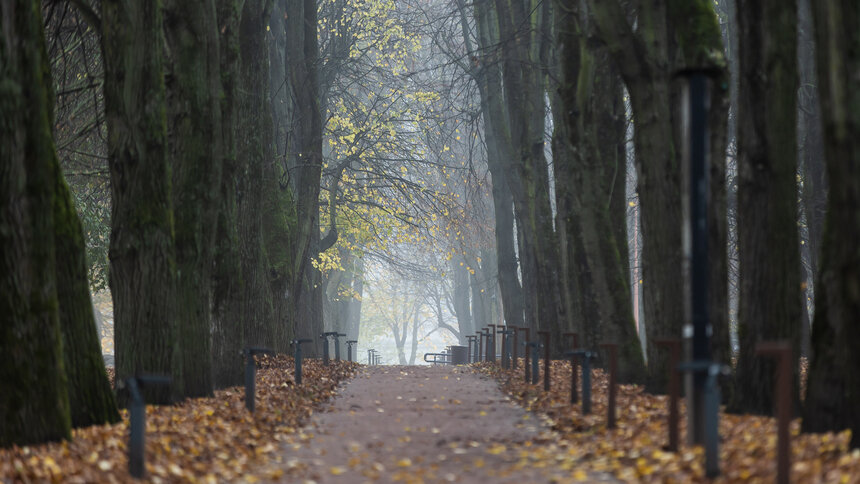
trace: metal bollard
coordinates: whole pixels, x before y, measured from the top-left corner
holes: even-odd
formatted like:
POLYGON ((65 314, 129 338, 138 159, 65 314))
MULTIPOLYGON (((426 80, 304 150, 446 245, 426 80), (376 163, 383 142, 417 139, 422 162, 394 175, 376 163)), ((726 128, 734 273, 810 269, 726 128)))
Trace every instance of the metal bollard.
POLYGON ((776 483, 781 484, 788 484, 790 476, 790 425, 792 410, 792 399, 791 395, 792 389, 792 346, 787 340, 777 342, 762 342, 756 345, 756 354, 772 357, 777 360, 777 377, 775 393, 775 401, 778 430, 777 457, 777 476, 776 483))
POLYGON ((330 361, 330 357, 329 338, 336 338, 339 333, 335 332, 325 332, 320 335, 320 338, 324 340, 323 349, 323 362, 327 367, 330 361))
POLYGON ((609 367, 609 388, 608 405, 607 428, 612 429, 616 427, 617 386, 617 373, 618 351, 618 343, 605 343, 598 346, 608 349, 609 367))
POLYGON ((706 476, 712 478, 720 475, 719 460, 719 435, 718 431, 719 419, 719 405, 721 400, 720 389, 716 379, 719 375, 728 373, 730 367, 720 364, 705 360, 682 363, 679 367, 680 370, 701 374, 705 373, 705 385, 703 398, 704 418, 704 442, 706 465, 706 476))
POLYGON ((509 326, 510 330, 512 331, 513 341, 510 346, 512 355, 511 356, 512 361, 511 369, 516 370, 518 365, 518 344, 518 338, 519 328, 515 326, 509 326))
POLYGON ((128 461, 130 475, 135 478, 143 478, 145 474, 144 448, 145 444, 145 404, 140 389, 145 386, 152 385, 170 385, 171 377, 152 375, 142 375, 125 379, 132 400, 129 409, 129 428, 128 461))
POLYGON ((352 348, 353 350, 353 345, 357 345, 357 340, 348 340, 346 341, 347 347, 347 361, 353 362, 353 355, 352 348))
POLYGON ((548 331, 538 331, 538 335, 542 335, 544 338, 543 344, 544 350, 544 391, 549 391, 551 382, 550 380, 551 376, 551 363, 550 354, 551 348, 550 341, 551 333, 548 331))
POLYGON ((335 359, 336 361, 340 361, 341 357, 340 356, 340 348, 339 337, 344 337, 348 336, 346 334, 334 332, 333 336, 335 347, 335 359))
POLYGON ((591 410, 591 359, 597 355, 587 350, 574 350, 576 351, 566 352, 565 355, 576 356, 580 357, 582 372, 582 414, 590 414, 591 410))
POLYGON ((681 344, 681 340, 676 338, 654 340, 658 346, 668 347, 670 352, 668 369, 669 373, 668 383, 669 409, 668 421, 669 441, 667 449, 672 452, 677 452, 679 445, 679 419, 678 400, 680 396, 680 379, 678 368, 680 360, 681 344))
POLYGON ((474 362, 473 353, 473 346, 476 337, 473 335, 469 335, 467 336, 468 346, 468 363, 470 363, 474 362))
POLYGON ((496 345, 497 337, 496 325, 491 325, 491 332, 490 341, 488 346, 490 350, 488 353, 490 358, 489 357, 489 361, 496 363, 497 351, 496 345))
POLYGON ((295 381, 296 385, 302 385, 302 353, 301 344, 305 343, 309 343, 314 340, 307 338, 305 339, 298 339, 291 341, 294 345, 295 351, 294 361, 295 373, 295 381))
POLYGON ((256 365, 254 356, 258 354, 273 354, 273 351, 267 348, 257 347, 248 347, 243 350, 243 353, 246 359, 245 372, 245 399, 246 407, 251 413, 255 413, 255 383, 256 365))
POLYGON ((530 329, 526 327, 519 329, 524 333, 522 344, 524 348, 524 381, 528 384, 530 381, 530 354, 528 345, 528 341, 530 338, 530 329))
POLYGON ((539 377, 539 349, 541 346, 541 342, 536 341, 526 343, 531 353, 531 380, 529 383, 533 384, 537 384, 539 377))

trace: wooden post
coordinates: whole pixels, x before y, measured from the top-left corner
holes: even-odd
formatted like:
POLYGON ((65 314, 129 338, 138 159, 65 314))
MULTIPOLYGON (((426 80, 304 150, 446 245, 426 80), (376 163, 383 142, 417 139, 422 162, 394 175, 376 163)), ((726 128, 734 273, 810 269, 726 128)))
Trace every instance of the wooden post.
POLYGON ((762 342, 756 345, 756 354, 772 357, 777 360, 777 377, 775 393, 775 401, 778 430, 777 457, 777 476, 776 483, 781 484, 788 484, 790 468, 790 425, 792 409, 792 399, 791 395, 792 389, 792 351, 791 344, 785 340, 777 342, 762 342))
POLYGON ((678 365, 680 361, 681 340, 674 338, 663 339, 655 340, 656 345, 668 347, 670 353, 668 367, 669 377, 668 381, 669 385, 668 391, 669 403, 669 412, 668 421, 669 437, 668 450, 672 452, 677 452, 679 445, 679 423, 678 400, 680 396, 680 379, 678 365))

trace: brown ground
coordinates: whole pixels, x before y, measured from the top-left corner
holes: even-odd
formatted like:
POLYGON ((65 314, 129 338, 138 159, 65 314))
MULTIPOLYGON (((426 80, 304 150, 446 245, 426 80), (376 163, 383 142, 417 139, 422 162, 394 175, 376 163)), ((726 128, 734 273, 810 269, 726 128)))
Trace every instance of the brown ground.
MULTIPOLYGON (((375 366, 366 368, 342 388, 329 407, 314 416, 309 424, 286 449, 285 461, 291 469, 289 482, 309 480, 321 483, 396 482, 524 483, 578 481, 586 477, 566 464, 563 456, 548 466, 546 458, 536 459, 535 454, 551 452, 564 456, 565 452, 552 444, 556 439, 537 418, 513 403, 499 391, 496 381, 472 373, 469 369, 455 367, 375 366)), ((604 480, 590 474, 587 481, 604 480)))

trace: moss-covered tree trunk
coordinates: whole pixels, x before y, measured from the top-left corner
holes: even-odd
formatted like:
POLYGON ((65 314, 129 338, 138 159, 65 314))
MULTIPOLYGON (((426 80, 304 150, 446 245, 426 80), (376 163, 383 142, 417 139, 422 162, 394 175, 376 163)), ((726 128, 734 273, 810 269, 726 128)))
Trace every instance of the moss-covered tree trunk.
POLYGON ((179 332, 184 379, 183 394, 188 397, 209 396, 213 392, 211 353, 211 308, 212 294, 211 277, 214 258, 214 241, 220 204, 222 172, 224 154, 220 99, 222 95, 218 35, 214 0, 164 0, 164 30, 169 54, 167 75, 169 152, 172 172, 172 191, 175 220, 175 242, 177 269, 175 314, 179 332))
POLYGON ((796 41, 797 12, 794 3, 764 0, 738 0, 740 86, 738 112, 738 216, 739 286, 738 335, 740 347, 735 377, 735 387, 729 407, 734 411, 764 414, 774 412, 774 362, 756 355, 756 344, 761 341, 786 339, 792 342, 796 359, 799 351, 800 305, 800 262, 797 224, 796 141, 797 59, 796 41))
POLYGON ((570 20, 560 23, 559 37, 561 76, 559 88, 560 102, 556 106, 556 138, 553 146, 564 147, 554 158, 557 187, 562 188, 565 196, 565 227, 569 241, 577 239, 573 258, 576 264, 571 272, 577 274, 582 320, 586 327, 581 341, 594 350, 602 341, 619 343, 619 376, 622 381, 644 381, 646 370, 633 317, 628 278, 618 248, 623 246, 626 257, 626 237, 620 242, 616 239, 617 227, 609 215, 616 185, 617 161, 614 157, 624 132, 616 127, 616 120, 601 111, 611 110, 621 102, 620 82, 610 63, 610 58, 606 49, 587 45, 590 26, 584 21, 577 1, 559 1, 557 11, 570 20), (612 140, 611 133, 619 137, 612 140))
POLYGON ((3 354, 0 375, 4 390, 0 394, 0 446, 35 443, 70 438, 69 403, 63 357, 57 291, 53 205, 58 166, 51 129, 53 115, 50 74, 45 52, 39 3, 31 0, 16 0, 0 3, 0 169, 0 350, 3 354))
POLYGON ((239 128, 238 96, 240 59, 239 36, 243 0, 218 0, 216 5, 218 24, 220 28, 220 70, 223 95, 221 99, 222 139, 224 153, 223 168, 215 245, 215 262, 213 274, 212 303, 212 360, 213 382, 216 388, 241 385, 243 381, 243 361, 240 353, 243 347, 243 324, 247 318, 243 311, 244 282, 241 269, 238 223, 237 187, 241 168, 237 155, 237 135, 239 128))
MULTIPOLYGON (((108 149, 113 207, 110 249, 110 284, 114 305, 116 376, 118 382, 137 373, 171 374, 173 391, 182 387, 175 321, 173 311, 175 272, 170 172, 167 155, 166 101, 162 58, 163 42, 161 3, 124 0, 103 0, 102 5, 105 113, 108 130, 108 149)), ((156 387, 146 390, 147 402, 169 403, 171 389, 156 387)))
POLYGON ((239 120, 237 124, 237 157, 240 168, 237 173, 237 196, 241 267, 244 286, 242 298, 243 306, 243 337, 246 345, 275 347, 275 339, 272 292, 268 274, 268 254, 264 243, 263 220, 265 195, 269 186, 264 183, 264 171, 273 164, 272 133, 272 121, 269 82, 269 50, 266 41, 266 26, 270 23, 272 0, 245 0, 241 16, 239 39, 241 62, 239 74, 239 120))
POLYGON ((53 168, 55 181, 53 211, 57 277, 57 295, 60 309, 59 313, 63 339, 63 355, 68 383, 68 390, 72 426, 78 427, 117 422, 119 418, 113 392, 107 377, 91 300, 86 260, 84 239, 80 221, 74 207, 71 193, 62 175, 59 162, 53 168))
POLYGON ((860 366, 860 354, 855 346, 860 339, 860 250, 857 242, 860 237, 860 144, 860 94, 857 90, 856 74, 860 68, 860 52, 856 48, 860 39, 860 5, 850 0, 813 3, 817 47, 817 67, 824 133, 827 173, 830 184, 828 210, 825 222, 820 269, 816 286, 815 314, 812 330, 812 353, 802 429, 809 432, 838 431, 848 427, 852 432, 852 447, 860 447, 860 366))
MULTIPOLYGON (((626 11, 617 0, 588 0, 600 36, 605 42, 616 63, 629 92, 634 115, 634 141, 643 235, 642 267, 647 351, 649 366, 649 390, 662 391, 665 386, 666 353, 654 344, 659 337, 681 337, 684 320, 684 305, 676 300, 684 289, 683 283, 681 241, 680 164, 676 149, 669 49, 670 40, 678 45, 684 67, 718 71, 724 61, 718 26, 712 5, 704 0, 691 2, 642 1, 636 15, 637 29, 632 28, 626 11), (685 19, 677 23, 681 28, 669 30, 667 18, 685 19)), ((720 271, 714 270, 711 279, 720 276, 720 271)))

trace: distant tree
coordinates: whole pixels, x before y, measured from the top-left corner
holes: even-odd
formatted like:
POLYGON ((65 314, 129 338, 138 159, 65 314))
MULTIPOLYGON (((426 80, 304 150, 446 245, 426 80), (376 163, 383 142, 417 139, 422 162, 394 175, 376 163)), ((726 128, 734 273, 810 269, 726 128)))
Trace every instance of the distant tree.
POLYGON ((856 74, 860 68, 860 53, 855 47, 860 39, 860 11, 856 2, 849 0, 812 3, 815 22, 816 56, 824 133, 826 166, 830 186, 827 215, 825 220, 820 268, 817 278, 815 312, 812 328, 812 350, 803 418, 803 430, 809 432, 836 431, 847 428, 852 431, 852 447, 860 447, 860 353, 855 346, 860 339, 860 253, 858 246, 860 234, 860 111, 850 108, 860 103, 860 94, 857 90, 856 74))

